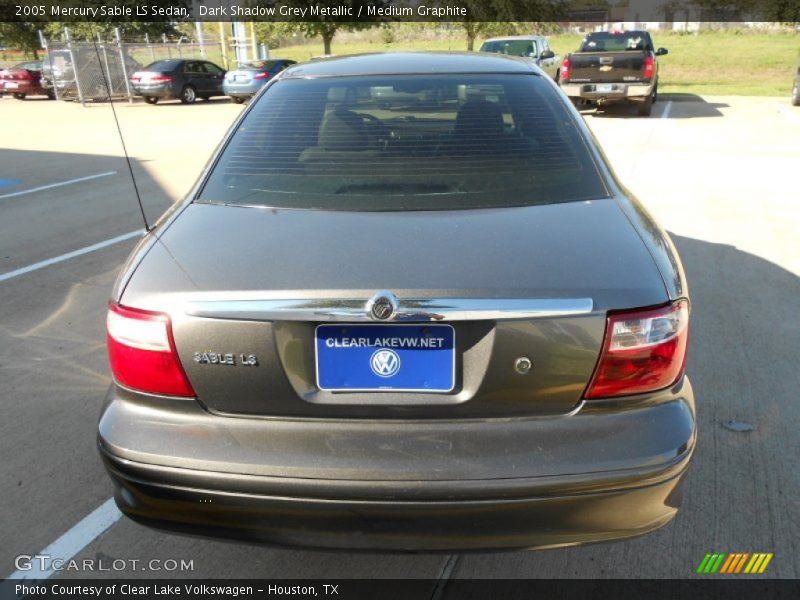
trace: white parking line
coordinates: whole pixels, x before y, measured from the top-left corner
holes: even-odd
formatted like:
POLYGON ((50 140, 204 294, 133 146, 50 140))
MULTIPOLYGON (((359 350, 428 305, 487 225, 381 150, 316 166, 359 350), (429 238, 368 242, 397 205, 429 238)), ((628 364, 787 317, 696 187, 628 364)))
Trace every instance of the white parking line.
POLYGON ((8 272, 0 274, 0 282, 5 281, 24 274, 86 254, 90 253, 95 251, 138 236, 144 235, 145 230, 136 230, 116 237, 99 242, 95 244, 48 259, 8 272))
POLYGON ((116 174, 116 171, 111 171, 98 174, 50 184, 38 187, 2 195, 0 195, 0 200, 8 198, 32 193, 57 187, 65 186, 84 181, 91 180, 116 174))
POLYGON ((32 557, 30 570, 18 570, 9 575, 8 579, 47 579, 57 572, 53 568, 53 560, 62 561, 64 566, 71 559, 121 518, 122 514, 116 506, 112 497, 102 504, 51 544, 32 557), (35 557, 48 557, 43 569, 39 558, 35 557))
POLYGON ((661 118, 669 118, 669 116, 671 112, 673 104, 673 101, 668 101, 666 104, 664 109, 660 117, 661 118))

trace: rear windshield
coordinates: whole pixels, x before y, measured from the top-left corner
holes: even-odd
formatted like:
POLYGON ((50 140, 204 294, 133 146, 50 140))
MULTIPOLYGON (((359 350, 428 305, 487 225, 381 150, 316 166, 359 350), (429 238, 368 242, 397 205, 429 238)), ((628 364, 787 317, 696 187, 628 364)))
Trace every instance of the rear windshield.
POLYGON ((181 61, 177 60, 162 60, 149 64, 145 69, 146 71, 169 72, 176 70, 179 65, 180 65, 181 61))
POLYGON ((573 119, 549 84, 533 74, 373 76, 280 80, 260 98, 237 129, 203 187, 198 200, 207 203, 341 210, 435 210, 544 204, 606 197, 606 190, 573 119))
POLYGON ((515 56, 523 57, 536 56, 536 42, 532 40, 497 40, 495 41, 488 41, 483 44, 479 50, 483 52, 498 53, 515 56))
POLYGON ((601 52, 605 51, 612 52, 634 50, 650 50, 646 36, 640 32, 608 33, 592 33, 584 39, 580 47, 579 52, 601 52))

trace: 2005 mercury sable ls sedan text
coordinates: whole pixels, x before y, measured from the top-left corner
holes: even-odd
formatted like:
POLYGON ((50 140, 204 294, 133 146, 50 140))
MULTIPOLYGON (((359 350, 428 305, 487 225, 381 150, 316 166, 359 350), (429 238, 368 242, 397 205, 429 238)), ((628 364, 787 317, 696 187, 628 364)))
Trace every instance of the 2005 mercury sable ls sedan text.
POLYGON ((696 437, 694 396, 684 372, 690 307, 683 270, 671 241, 614 177, 580 117, 552 80, 527 61, 490 55, 410 53, 345 57, 292 66, 267 85, 240 117, 186 201, 173 207, 135 249, 115 285, 108 315, 108 346, 114 380, 99 422, 99 448, 116 487, 116 501, 126 516, 168 530, 300 546, 427 551, 533 548, 630 537, 657 529, 675 516, 696 437))

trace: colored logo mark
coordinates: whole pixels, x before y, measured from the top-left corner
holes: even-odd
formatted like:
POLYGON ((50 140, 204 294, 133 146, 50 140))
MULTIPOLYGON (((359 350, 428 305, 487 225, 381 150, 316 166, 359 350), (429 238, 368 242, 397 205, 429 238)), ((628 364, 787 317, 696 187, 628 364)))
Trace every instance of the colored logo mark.
POLYGON ((371 355, 370 364, 373 371, 376 375, 386 378, 391 377, 399 371, 401 364, 400 359, 396 352, 388 349, 379 349, 371 355))
POLYGON ((764 572, 773 557, 773 553, 707 553, 695 571, 699 574, 760 574, 764 572))

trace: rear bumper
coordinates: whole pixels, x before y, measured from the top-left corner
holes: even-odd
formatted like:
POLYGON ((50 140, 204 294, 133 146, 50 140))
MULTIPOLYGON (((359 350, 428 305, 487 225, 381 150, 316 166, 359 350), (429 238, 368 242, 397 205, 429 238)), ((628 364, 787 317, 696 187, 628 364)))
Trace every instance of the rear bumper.
POLYGON ((0 81, 0 92, 12 94, 16 93, 27 94, 44 94, 44 90, 40 86, 27 81, 19 82, 8 82, 0 81))
POLYGON ((223 84, 223 91, 225 95, 232 97, 250 98, 256 94, 264 84, 261 83, 257 85, 242 85, 240 86, 227 84, 223 84))
POLYGON ((176 99, 179 95, 179 91, 174 90, 171 85, 165 84, 161 85, 144 86, 140 85, 131 85, 131 90, 134 96, 143 97, 153 97, 161 99, 176 99))
POLYGON ((561 84, 561 87, 565 94, 571 98, 579 98, 588 100, 610 102, 622 100, 643 101, 651 94, 654 88, 654 82, 646 84, 634 84, 618 83, 608 84, 614 86, 612 90, 600 91, 597 90, 597 84, 578 83, 574 84, 561 84))
POLYGON ((125 514, 142 523, 167 530, 284 545, 405 551, 452 551, 548 547, 624 538, 647 533, 672 520, 680 504, 680 489, 693 452, 696 435, 693 396, 687 379, 676 387, 651 398, 639 398, 620 410, 619 405, 588 407, 562 417, 458 422, 323 421, 222 417, 209 414, 192 401, 147 400, 113 386, 99 425, 99 449, 116 488, 116 503, 125 514), (320 442, 327 448, 327 456, 320 455, 320 442), (462 444, 461 435, 471 440, 468 448, 462 444), (164 402, 184 406, 160 408, 164 402))

